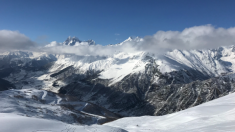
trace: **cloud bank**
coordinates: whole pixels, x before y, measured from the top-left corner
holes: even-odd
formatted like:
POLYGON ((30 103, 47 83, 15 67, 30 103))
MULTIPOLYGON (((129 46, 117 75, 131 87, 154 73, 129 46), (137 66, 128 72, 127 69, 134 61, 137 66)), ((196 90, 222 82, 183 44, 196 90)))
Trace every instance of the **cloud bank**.
POLYGON ((52 41, 52 42, 46 45, 45 47, 51 47, 60 46, 61 44, 55 41, 52 41))
POLYGON ((224 28, 216 28, 211 25, 205 25, 203 26, 197 26, 184 29, 182 32, 178 31, 159 31, 155 34, 152 36, 147 36, 144 38, 144 42, 142 44, 138 45, 138 50, 145 50, 149 51, 154 52, 154 50, 159 51, 166 50, 179 49, 183 50, 200 49, 217 48, 215 47, 233 45, 235 44, 235 27, 226 29, 224 28))
POLYGON ((23 49, 27 49, 31 47, 35 46, 35 43, 32 41, 26 36, 17 31, 4 30, 0 30, 0 49, 3 50, 10 50, 23 49))
MULTIPOLYGON (((196 26, 184 29, 183 31, 158 31, 153 35, 144 37, 141 41, 134 39, 130 41, 125 41, 120 44, 103 46, 103 45, 90 45, 67 46, 62 44, 55 41, 51 42, 51 43, 44 47, 38 48, 33 48, 37 51, 42 51, 50 53, 63 54, 89 55, 112 55, 118 52, 125 52, 129 53, 136 52, 140 52, 144 51, 156 54, 163 54, 167 51, 175 49, 186 50, 197 49, 201 49, 216 48, 222 46, 235 45, 235 27, 229 28, 216 28, 211 25, 204 25, 202 26, 196 26)), ((0 49, 23 49, 36 45, 29 38, 22 34, 16 31, 0 30, 0 49)))
MULTIPOLYGON (((143 41, 126 41, 122 45, 104 46, 100 45, 92 46, 87 46, 85 45, 76 47, 76 46, 70 47, 72 46, 53 46, 43 49, 48 52, 59 53, 70 53, 80 55, 111 55, 117 52, 129 52, 127 53, 143 51, 154 53, 157 54, 162 54, 169 50, 178 49, 182 50, 201 49, 216 48, 222 46, 235 45, 235 27, 226 29, 224 28, 216 28, 211 25, 204 25, 202 26, 198 26, 187 28, 182 31, 159 31, 155 34, 151 36, 147 36, 143 38, 143 41)), ((58 45, 58 42, 53 42, 49 45, 58 45)))
POLYGON ((132 46, 132 44, 125 44, 125 46, 114 45, 112 46, 94 45, 88 45, 70 46, 65 45, 61 46, 48 46, 40 49, 41 51, 58 54, 65 53, 63 54, 68 54, 85 55, 101 55, 99 56, 108 55, 113 55, 114 53, 121 52, 125 52, 130 53, 135 52, 137 51, 135 47, 132 46))

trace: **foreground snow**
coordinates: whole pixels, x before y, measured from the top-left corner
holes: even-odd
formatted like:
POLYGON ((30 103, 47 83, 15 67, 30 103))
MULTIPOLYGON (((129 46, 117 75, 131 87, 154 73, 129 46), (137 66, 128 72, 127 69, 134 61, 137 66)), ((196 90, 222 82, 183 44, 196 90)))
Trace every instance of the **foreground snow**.
POLYGON ((72 125, 64 123, 57 121, 42 119, 26 117, 14 114, 6 113, 0 113, 0 125, 1 123, 0 131, 3 132, 107 132, 126 132, 126 131, 121 129, 107 126, 101 126, 97 125, 89 126, 84 126, 72 125))
POLYGON ((138 117, 133 117, 123 118, 110 123, 104 124, 107 126, 118 127, 126 130, 129 132, 186 132, 222 132, 233 132, 235 129, 235 93, 219 98, 201 105, 185 110, 176 113, 163 116, 159 117, 150 116, 138 117))

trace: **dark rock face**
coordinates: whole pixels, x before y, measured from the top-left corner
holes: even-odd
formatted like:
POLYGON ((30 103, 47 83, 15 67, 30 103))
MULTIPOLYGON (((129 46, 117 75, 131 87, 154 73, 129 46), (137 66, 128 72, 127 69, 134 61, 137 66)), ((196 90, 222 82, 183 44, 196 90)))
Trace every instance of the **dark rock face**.
POLYGON ((65 78, 72 75, 74 71, 74 68, 72 66, 68 66, 70 67, 67 67, 63 69, 56 73, 51 74, 50 77, 54 77, 58 79, 63 78, 65 78))
POLYGON ((235 84, 233 80, 229 80, 228 78, 212 78, 207 80, 201 81, 194 81, 190 83, 186 84, 170 84, 164 85, 160 83, 160 85, 156 83, 151 83, 151 79, 142 80, 138 81, 139 79, 144 77, 137 74, 129 75, 120 82, 114 85, 109 87, 104 85, 107 84, 108 80, 102 80, 98 79, 94 82, 90 81, 83 81, 70 84, 60 89, 60 92, 67 95, 73 95, 84 101, 91 102, 100 106, 102 106, 111 111, 122 115, 123 116, 130 116, 153 115, 163 115, 171 113, 192 107, 211 100, 218 98, 227 94, 230 92, 235 92, 234 88, 235 84))
POLYGON ((189 108, 209 101, 223 96, 229 93, 229 92, 233 92, 235 91, 234 87, 235 85, 234 81, 229 79, 230 78, 212 78, 207 80, 201 81, 196 81, 186 84, 172 84, 164 86, 162 86, 155 84, 151 86, 147 99, 156 109, 153 115, 163 115, 171 113, 189 108))
POLYGON ((15 88, 15 86, 9 82, 5 80, 0 78, 0 91, 2 91, 15 88))
POLYGON ((3 78, 9 76, 12 72, 16 72, 17 70, 17 69, 9 67, 7 68, 1 69, 0 72, 0 78, 3 78))
MULTIPOLYGON (((71 115, 74 119, 73 122, 83 124, 89 125, 94 124, 102 124, 111 121, 121 118, 121 116, 117 114, 111 112, 99 106, 87 102, 83 102, 76 97, 77 96, 64 95, 60 95, 59 93, 59 95, 62 99, 60 106, 69 111, 71 111, 74 113, 71 115), (85 104, 85 106, 81 108, 80 104, 85 104), (103 117, 101 118, 97 118, 97 116, 103 117)), ((50 94, 55 95, 57 95, 58 94, 52 93, 50 94)))
POLYGON ((57 60, 56 57, 50 54, 47 56, 42 56, 39 58, 35 59, 31 59, 30 56, 32 53, 25 52, 19 51, 17 52, 13 52, 8 55, 0 55, 0 67, 1 71, 0 72, 7 71, 8 74, 4 75, 7 76, 10 72, 8 71, 20 70, 18 69, 33 70, 39 70, 46 65, 47 65, 52 62, 57 60))
POLYGON ((76 43, 87 42, 88 44, 89 45, 95 45, 95 41, 93 40, 82 41, 80 40, 76 37, 69 37, 63 42, 63 46, 64 45, 74 46, 76 43))
POLYGON ((202 73, 198 71, 191 69, 189 69, 187 70, 174 71, 172 72, 163 74, 159 76, 158 84, 161 85, 178 84, 186 84, 192 82, 196 80, 200 80, 201 81, 211 78, 209 75, 205 75, 202 73))
MULTIPOLYGON (((52 65, 55 60, 57 60, 56 57, 50 54, 46 56, 42 56, 36 59, 31 59, 30 56, 33 53, 29 52, 15 51, 17 52, 11 52, 7 55, 0 55, 0 90, 6 90, 14 88, 16 88, 12 83, 14 82, 9 82, 3 79, 3 78, 7 77, 12 73, 18 73, 22 70, 29 71, 40 71, 45 70, 52 65)), ((23 81, 21 82, 25 85, 29 84, 27 83, 29 82, 23 81)))
POLYGON ((74 46, 76 42, 80 42, 78 43, 82 42, 76 37, 71 37, 73 38, 69 37, 62 43, 65 45, 67 45, 74 46))

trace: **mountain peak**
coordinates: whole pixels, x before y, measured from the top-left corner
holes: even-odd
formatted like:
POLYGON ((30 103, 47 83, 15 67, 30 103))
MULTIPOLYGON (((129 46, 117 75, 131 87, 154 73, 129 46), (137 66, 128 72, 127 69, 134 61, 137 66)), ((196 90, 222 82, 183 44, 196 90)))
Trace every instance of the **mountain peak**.
POLYGON ((135 37, 130 37, 132 36, 128 37, 127 39, 120 43, 121 45, 126 42, 132 42, 130 41, 138 42, 143 41, 143 38, 137 37, 139 36, 135 37))
POLYGON ((69 36, 63 43, 63 45, 75 46, 82 45, 95 45, 95 41, 90 39, 91 40, 83 41, 79 40, 77 37, 73 37, 69 36))
POLYGON ((65 45, 74 46, 76 43, 77 42, 81 43, 79 42, 81 42, 77 37, 73 37, 69 36, 63 43, 63 45, 65 45))

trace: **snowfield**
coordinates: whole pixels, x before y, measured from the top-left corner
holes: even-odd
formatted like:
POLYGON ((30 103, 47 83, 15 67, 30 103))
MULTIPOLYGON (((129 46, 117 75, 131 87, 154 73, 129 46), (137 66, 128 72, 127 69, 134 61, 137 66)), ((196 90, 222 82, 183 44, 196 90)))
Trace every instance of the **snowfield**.
POLYGON ((4 113, 0 113, 0 121, 1 125, 0 130, 2 132, 125 132, 127 131, 118 128, 106 126, 97 125, 89 126, 84 126, 72 125, 57 121, 42 119, 26 117, 14 114, 4 113))
POLYGON ((157 116, 130 117, 124 118, 105 124, 105 126, 119 127, 128 131, 129 132, 234 132, 235 130, 235 93, 233 93, 215 100, 205 103, 201 105, 168 115, 162 116, 157 116))

